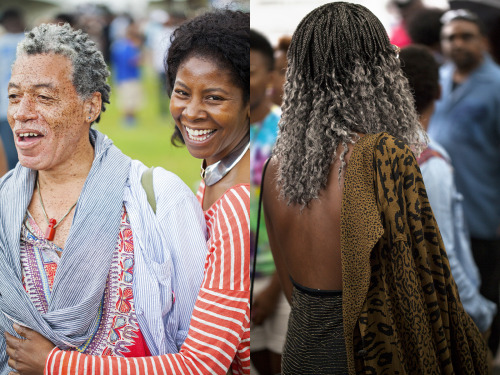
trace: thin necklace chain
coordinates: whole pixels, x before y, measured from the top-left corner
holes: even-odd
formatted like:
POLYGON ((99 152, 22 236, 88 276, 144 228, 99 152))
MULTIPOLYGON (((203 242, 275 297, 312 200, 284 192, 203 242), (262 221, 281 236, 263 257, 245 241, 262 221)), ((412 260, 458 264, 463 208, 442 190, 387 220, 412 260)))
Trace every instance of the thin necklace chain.
MULTIPOLYGON (((50 222, 48 216, 46 213, 41 195, 38 178, 37 177, 36 184, 37 182, 37 187, 39 198, 41 205, 43 213, 48 225, 50 222)), ((67 216, 76 205, 78 201, 76 201, 70 208, 64 216, 55 224, 53 228, 55 229, 67 216)))

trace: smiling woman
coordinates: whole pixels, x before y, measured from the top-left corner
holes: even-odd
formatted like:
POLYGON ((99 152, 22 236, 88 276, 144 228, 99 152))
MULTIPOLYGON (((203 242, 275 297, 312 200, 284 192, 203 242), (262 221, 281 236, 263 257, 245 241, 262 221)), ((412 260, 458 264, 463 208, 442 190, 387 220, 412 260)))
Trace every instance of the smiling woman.
POLYGON ((242 90, 234 84, 230 73, 220 69, 215 62, 196 56, 188 57, 179 68, 175 82, 170 104, 170 109, 177 127, 183 135, 183 139, 191 154, 197 158, 206 160, 206 165, 211 165, 224 158, 244 140, 248 134, 248 129, 244 125, 249 115, 249 103, 244 103, 242 90))

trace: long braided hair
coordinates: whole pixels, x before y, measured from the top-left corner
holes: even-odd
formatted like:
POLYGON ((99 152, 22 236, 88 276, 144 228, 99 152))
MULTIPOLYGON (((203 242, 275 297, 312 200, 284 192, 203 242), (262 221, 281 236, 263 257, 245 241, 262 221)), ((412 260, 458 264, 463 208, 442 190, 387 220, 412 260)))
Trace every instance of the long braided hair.
POLYGON ((284 91, 283 112, 279 126, 279 135, 273 153, 279 161, 277 182, 283 199, 289 204, 299 204, 304 208, 313 199, 317 198, 321 189, 325 189, 331 164, 336 158, 340 158, 339 178, 346 164, 344 158, 348 150, 348 143, 355 143, 359 138, 357 132, 367 134, 385 131, 411 145, 418 152, 427 138, 419 123, 408 83, 401 70, 396 50, 390 43, 383 25, 369 10, 360 5, 342 2, 334 2, 315 9, 302 20, 294 34, 288 53, 288 66, 284 91), (336 151, 341 143, 343 147, 339 156, 336 151))

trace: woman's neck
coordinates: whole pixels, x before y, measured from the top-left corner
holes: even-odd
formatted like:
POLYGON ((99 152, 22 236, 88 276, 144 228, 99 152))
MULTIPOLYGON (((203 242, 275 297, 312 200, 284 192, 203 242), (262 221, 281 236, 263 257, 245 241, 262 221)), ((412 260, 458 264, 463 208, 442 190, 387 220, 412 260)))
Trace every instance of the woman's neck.
POLYGON ((218 182, 211 186, 206 186, 203 203, 203 210, 207 210, 229 189, 233 186, 241 184, 246 184, 250 183, 250 150, 248 150, 239 162, 218 182))

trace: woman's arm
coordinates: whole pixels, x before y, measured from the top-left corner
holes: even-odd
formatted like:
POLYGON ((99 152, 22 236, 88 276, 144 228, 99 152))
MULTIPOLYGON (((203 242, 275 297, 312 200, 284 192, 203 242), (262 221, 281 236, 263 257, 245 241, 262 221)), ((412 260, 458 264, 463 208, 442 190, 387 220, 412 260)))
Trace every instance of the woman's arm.
POLYGON ((264 213, 269 241, 278 276, 281 284, 282 289, 289 303, 291 302, 291 298, 293 287, 291 283, 284 259, 283 259, 281 246, 276 239, 275 229, 273 225, 273 217, 275 217, 279 208, 279 192, 276 186, 275 179, 277 168, 277 162, 275 158, 271 158, 269 162, 265 176, 264 187, 262 192, 264 213))
MULTIPOLYGON (((195 373, 226 374, 234 359, 233 374, 250 374, 249 264, 249 186, 241 186, 230 191, 218 203, 219 207, 213 217, 212 245, 207 262, 203 284, 195 305, 188 336, 179 353, 153 357, 131 358, 118 357, 90 356, 79 353, 55 349, 48 355, 45 368, 45 374, 76 374, 86 368, 89 373, 120 373, 144 375, 151 374, 184 374, 195 373)), ((22 343, 36 349, 41 337, 34 337, 29 343, 22 343)), ((21 361, 30 362, 28 356, 21 361)))

